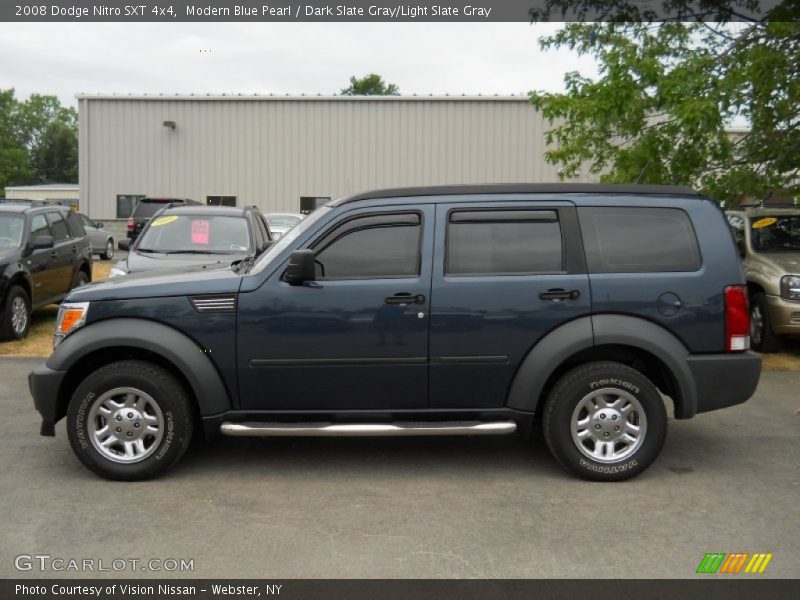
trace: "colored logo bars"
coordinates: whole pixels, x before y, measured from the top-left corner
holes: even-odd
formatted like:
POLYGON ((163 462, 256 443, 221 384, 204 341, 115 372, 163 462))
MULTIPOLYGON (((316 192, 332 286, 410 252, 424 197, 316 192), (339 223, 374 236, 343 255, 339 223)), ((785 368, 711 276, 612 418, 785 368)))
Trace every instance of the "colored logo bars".
POLYGON ((770 553, 732 553, 728 554, 724 553, 706 553, 695 573, 707 574, 722 573, 720 574, 759 573, 763 573, 774 555, 770 553))

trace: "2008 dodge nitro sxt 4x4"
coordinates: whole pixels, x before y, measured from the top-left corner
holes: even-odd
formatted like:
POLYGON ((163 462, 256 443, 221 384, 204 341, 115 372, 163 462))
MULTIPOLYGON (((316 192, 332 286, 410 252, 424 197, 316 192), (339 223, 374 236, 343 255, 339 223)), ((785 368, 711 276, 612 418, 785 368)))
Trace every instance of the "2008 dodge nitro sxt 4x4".
POLYGON ((81 462, 100 475, 114 479, 143 479, 163 472, 182 456, 193 434, 246 436, 437 435, 495 435, 541 426, 553 455, 567 469, 590 480, 626 480, 646 469, 659 454, 667 430, 666 395, 677 419, 744 402, 753 394, 760 374, 760 357, 749 351, 747 294, 734 242, 721 208, 686 187, 522 184, 382 190, 333 201, 313 213, 258 258, 222 267, 113 279, 73 291, 58 313, 55 353, 29 376, 33 398, 43 420, 41 434, 54 435, 55 423, 66 415, 69 441, 81 462))

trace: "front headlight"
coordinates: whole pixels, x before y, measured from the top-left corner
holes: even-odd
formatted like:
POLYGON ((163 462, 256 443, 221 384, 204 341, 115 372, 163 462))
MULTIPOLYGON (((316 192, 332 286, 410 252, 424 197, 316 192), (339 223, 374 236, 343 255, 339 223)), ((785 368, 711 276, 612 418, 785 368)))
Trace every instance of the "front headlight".
POLYGON ((109 278, 127 275, 127 272, 122 269, 115 267, 113 267, 109 272, 108 278, 109 276, 109 278))
POLYGON ((795 301, 800 301, 800 275, 788 275, 781 278, 781 296, 785 299, 795 301))
POLYGON ((54 333, 53 346, 57 346, 67 335, 85 324, 90 302, 81 302, 79 303, 62 303, 58 312, 54 333))

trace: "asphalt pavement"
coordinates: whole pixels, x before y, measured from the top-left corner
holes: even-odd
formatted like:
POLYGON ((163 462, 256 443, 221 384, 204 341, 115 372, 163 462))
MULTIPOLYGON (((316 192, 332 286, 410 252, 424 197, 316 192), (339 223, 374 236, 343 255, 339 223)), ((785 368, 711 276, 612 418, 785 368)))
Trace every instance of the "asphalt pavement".
POLYGON ((671 421, 665 449, 655 464, 635 480, 614 484, 584 482, 567 474, 550 458, 542 437, 367 439, 220 439, 194 445, 175 468, 157 481, 119 484, 102 480, 84 468, 71 453, 62 420, 55 438, 42 438, 25 380, 36 359, 0 359, 0 469, 0 577, 115 577, 388 578, 693 577, 706 552, 768 552, 774 555, 764 574, 747 577, 800 578, 800 373, 764 372, 757 394, 749 403, 684 421, 671 421), (61 568, 89 559, 108 568, 115 559, 127 561, 121 572, 41 571, 37 564, 62 558, 61 568), (192 561, 193 571, 166 572, 168 559, 192 561), (50 559, 16 559, 20 556, 49 555, 50 559), (18 571, 14 564, 33 564, 30 571, 18 571))

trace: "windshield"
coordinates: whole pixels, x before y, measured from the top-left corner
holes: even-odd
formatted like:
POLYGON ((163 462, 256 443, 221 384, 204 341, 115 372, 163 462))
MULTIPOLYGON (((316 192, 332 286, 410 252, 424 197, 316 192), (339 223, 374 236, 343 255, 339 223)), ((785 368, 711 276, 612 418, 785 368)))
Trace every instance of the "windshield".
POLYGON ((195 253, 240 254, 249 250, 250 246, 249 226, 245 217, 208 215, 210 214, 194 215, 181 215, 164 215, 153 220, 143 234, 136 248, 136 251, 166 253, 195 253))
POLYGON ((789 216, 771 216, 759 217, 751 219, 751 239, 754 250, 761 252, 800 252, 800 215, 791 215, 789 216))
POLYGON ((270 227, 291 228, 298 224, 302 219, 298 217, 290 215, 268 215, 266 219, 270 227))
POLYGON ((332 208, 324 206, 317 209, 299 223, 276 241, 265 253, 261 255, 250 271, 252 273, 258 273, 265 269, 270 262, 303 233, 312 227, 318 220, 329 212, 332 208))
POLYGON ((0 250, 11 248, 16 248, 20 246, 22 239, 24 220, 22 215, 0 214, 0 250))

